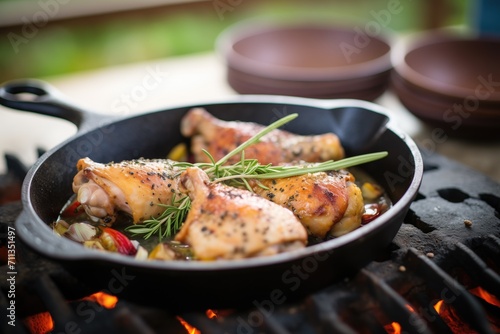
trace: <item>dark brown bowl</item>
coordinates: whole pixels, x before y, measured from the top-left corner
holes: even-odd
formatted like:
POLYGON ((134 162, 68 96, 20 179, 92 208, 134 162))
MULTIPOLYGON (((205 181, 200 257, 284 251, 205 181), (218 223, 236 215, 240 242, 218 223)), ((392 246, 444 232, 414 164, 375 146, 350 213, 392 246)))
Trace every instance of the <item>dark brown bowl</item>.
POLYGON ((463 104, 463 101, 458 98, 448 97, 429 91, 421 89, 415 86, 411 83, 400 77, 397 73, 393 73, 391 77, 391 88, 397 95, 402 104, 415 115, 430 125, 441 128, 446 131, 448 135, 471 137, 486 139, 496 138, 500 129, 500 117, 498 117, 500 105, 482 102, 480 109, 473 109, 463 104))
POLYGON ((422 34, 405 47, 399 48, 394 52, 395 70, 401 77, 415 85, 438 94, 465 99, 470 96, 487 101, 500 103, 500 39, 464 36, 457 33, 428 32, 422 34))
POLYGON ((391 79, 391 85, 401 101, 412 113, 426 121, 442 127, 457 135, 471 134, 483 137, 489 137, 500 129, 500 66, 498 66, 500 57, 500 39, 486 38, 476 38, 455 33, 439 31, 430 31, 415 36, 404 43, 397 44, 393 51, 393 61, 394 67, 391 79))
POLYGON ((239 71, 228 66, 227 73, 227 80, 231 87, 238 92, 244 94, 260 94, 281 95, 298 96, 311 98, 328 99, 342 98, 359 99, 371 101, 382 95, 388 86, 389 78, 389 71, 369 77, 349 80, 340 80, 335 82, 327 81, 310 82, 304 81, 287 81, 264 78, 239 71), (351 87, 357 83, 355 91, 351 87))
POLYGON ((354 98, 373 100, 384 92, 389 80, 389 72, 392 67, 390 56, 391 44, 385 32, 376 37, 360 34, 358 30, 348 27, 341 27, 329 24, 298 23, 294 24, 260 23, 234 25, 222 33, 217 42, 217 47, 226 62, 228 84, 241 94, 268 94, 323 98, 354 98))

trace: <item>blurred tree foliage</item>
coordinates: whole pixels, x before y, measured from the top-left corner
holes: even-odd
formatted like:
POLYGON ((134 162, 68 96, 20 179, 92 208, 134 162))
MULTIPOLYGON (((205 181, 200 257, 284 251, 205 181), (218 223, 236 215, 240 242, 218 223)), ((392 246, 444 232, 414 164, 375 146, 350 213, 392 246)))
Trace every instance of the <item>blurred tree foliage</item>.
MULTIPOLYGON (((386 10, 391 2, 399 5, 402 10, 396 15, 391 15, 387 23, 387 28, 397 31, 410 31, 422 28, 421 19, 426 15, 421 5, 422 1, 398 0, 376 0, 294 1, 265 1, 253 3, 243 0, 211 0, 206 2, 204 14, 186 9, 173 12, 164 11, 160 14, 129 16, 125 19, 119 17, 96 21, 89 19, 87 24, 72 24, 71 20, 51 22, 30 35, 23 35, 23 27, 13 30, 4 27, 1 31, 0 46, 0 82, 21 77, 43 77, 138 61, 209 51, 213 49, 216 38, 225 28, 243 19, 265 16, 284 20, 300 18, 348 24, 362 28, 365 22, 376 21, 377 13, 386 10)), ((467 0, 454 1, 452 11, 448 13, 445 24, 450 25, 463 24, 467 22, 467 0)), ((24 25, 28 24, 31 18, 26 18, 24 25)), ((0 0, 0 11, 4 1, 0 0)))

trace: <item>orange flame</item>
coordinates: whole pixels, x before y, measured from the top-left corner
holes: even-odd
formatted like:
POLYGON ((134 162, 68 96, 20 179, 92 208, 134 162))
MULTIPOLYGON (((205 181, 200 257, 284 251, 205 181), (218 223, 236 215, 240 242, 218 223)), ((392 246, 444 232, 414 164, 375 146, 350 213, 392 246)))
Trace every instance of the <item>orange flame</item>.
POLYGON ((389 334, 400 334, 401 332, 401 326, 400 324, 396 322, 392 322, 391 324, 384 326, 384 328, 387 332, 389 334))
MULTIPOLYGON (((188 323, 182 318, 178 316, 177 317, 177 318, 182 325, 184 326, 188 333, 189 334, 201 334, 201 332, 196 328, 188 323)), ((218 317, 218 311, 216 311, 211 309, 207 309, 205 313, 206 313, 206 315, 209 319, 213 319, 218 317)))
POLYGON ((26 326, 32 334, 45 334, 50 333, 53 329, 54 325, 53 320, 49 312, 44 312, 31 316, 27 317, 24 321, 26 326))
POLYGON ((108 309, 111 309, 115 307, 118 301, 118 298, 112 295, 107 294, 102 292, 97 292, 87 297, 83 298, 83 300, 87 300, 95 302, 104 307, 108 309))
POLYGON ((443 300, 439 300, 435 305, 434 303, 434 308, 439 315, 440 313, 442 308, 443 302, 443 300))
POLYGON ((217 314, 214 310, 208 309, 206 312, 207 317, 210 319, 217 318, 217 314))
MULTIPOLYGON (((384 329, 390 334, 400 334, 401 332, 402 327, 401 326, 398 322, 391 322, 393 323, 384 326, 384 329)), ((411 312, 415 312, 414 308, 411 305, 407 304, 406 303, 406 308, 411 312)))
POLYGON ((500 300, 496 297, 480 287, 476 287, 476 288, 469 290, 469 292, 481 298, 490 304, 494 305, 495 306, 500 307, 500 300))
MULTIPOLYGON (((470 290, 468 291, 472 294, 478 297, 495 306, 500 307, 500 300, 495 296, 491 294, 482 288, 481 287, 477 287, 470 290)), ((443 304, 443 300, 439 300, 434 306, 434 308, 438 314, 440 314, 442 310, 443 304)))
POLYGON ((176 317, 181 324, 182 324, 187 331, 188 334, 201 334, 201 332, 196 328, 192 326, 188 323, 182 318, 178 316, 177 317, 176 317))

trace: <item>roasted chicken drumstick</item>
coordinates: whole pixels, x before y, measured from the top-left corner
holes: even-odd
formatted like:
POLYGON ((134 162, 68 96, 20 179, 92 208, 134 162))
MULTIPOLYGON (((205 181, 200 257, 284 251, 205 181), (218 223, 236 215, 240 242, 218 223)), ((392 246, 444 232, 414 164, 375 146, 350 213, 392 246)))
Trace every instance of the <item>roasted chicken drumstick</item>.
MULTIPOLYGON (((337 136, 332 133, 318 135, 304 136, 298 135, 282 130, 276 129, 265 136, 258 142, 245 150, 245 158, 256 159, 262 164, 271 164, 276 165, 293 161, 320 162, 330 160, 338 160, 344 157, 344 151, 337 136)), ((208 157, 202 152, 202 148, 208 151, 216 161, 263 129, 262 125, 250 122, 230 121, 224 121, 215 117, 202 108, 192 108, 183 118, 181 122, 181 132, 185 137, 192 137, 191 150, 197 162, 210 162, 208 157)), ((234 156, 228 163, 236 163, 241 156, 234 156)))
POLYGON ((157 204, 170 204, 173 196, 179 189, 178 182, 179 178, 174 176, 178 171, 173 165, 173 161, 167 160, 151 160, 141 159, 105 164, 95 162, 88 158, 78 160, 77 166, 78 172, 73 180, 73 190, 77 195, 77 199, 83 206, 89 216, 108 224, 114 222, 119 211, 127 213, 132 217, 134 223, 139 223, 150 218, 159 216, 165 209, 157 204))
POLYGON ((338 237, 360 227, 364 209, 364 204, 361 190, 354 182, 353 175, 345 171, 325 173, 315 173, 279 179, 264 179, 258 181, 268 189, 266 189, 258 185, 256 181, 251 181, 250 183, 254 192, 267 199, 291 210, 306 228, 309 234, 322 239, 328 236, 338 237))
POLYGON ((210 182, 206 172, 196 167, 189 167, 180 177, 180 183, 192 201, 191 208, 180 232, 176 235, 175 240, 190 245, 199 260, 234 259, 269 255, 305 247, 307 240, 307 232, 292 212, 247 190, 236 188, 222 184, 210 182))

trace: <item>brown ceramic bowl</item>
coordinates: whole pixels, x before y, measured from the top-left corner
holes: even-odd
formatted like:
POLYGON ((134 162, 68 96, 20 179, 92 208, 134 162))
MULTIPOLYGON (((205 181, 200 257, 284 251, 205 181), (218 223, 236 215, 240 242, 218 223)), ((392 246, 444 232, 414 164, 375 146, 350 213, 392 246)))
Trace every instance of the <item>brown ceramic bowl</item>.
POLYGON ((462 135, 471 135, 483 137, 493 137, 500 129, 500 39, 484 38, 476 38, 455 33, 446 33, 433 31, 424 33, 396 46, 393 50, 393 59, 394 69, 391 78, 391 86, 403 104, 410 111, 420 118, 446 130, 451 134, 462 135))
POLYGON ((390 55, 391 44, 389 35, 385 32, 375 37, 366 35, 351 27, 342 27, 329 24, 299 23, 252 23, 234 25, 221 34, 217 42, 217 49, 226 61, 228 83, 236 91, 243 94, 262 94, 285 95, 320 98, 354 98, 372 100, 384 93, 389 81, 389 74, 392 67, 390 55))
POLYGON ((391 88, 394 90, 402 104, 415 115, 430 125, 441 128, 450 134, 458 136, 470 136, 486 138, 491 138, 498 137, 498 132, 500 129, 499 105, 490 103, 482 102, 480 109, 468 110, 461 99, 455 98, 444 98, 438 94, 422 90, 401 78, 397 73, 393 73, 391 77, 391 88))

